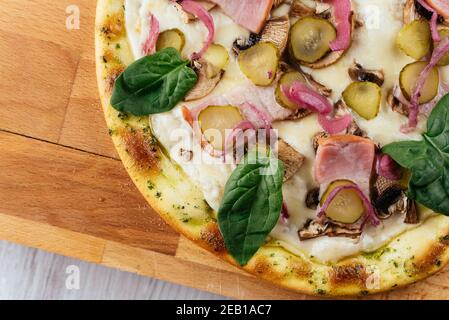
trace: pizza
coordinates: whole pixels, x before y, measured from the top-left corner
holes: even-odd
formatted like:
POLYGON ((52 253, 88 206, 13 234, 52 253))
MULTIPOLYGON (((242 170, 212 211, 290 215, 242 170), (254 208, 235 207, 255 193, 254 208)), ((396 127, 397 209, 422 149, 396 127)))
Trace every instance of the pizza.
POLYGON ((141 193, 166 222, 185 236, 218 256, 260 278, 290 289, 309 294, 334 296, 371 294, 396 288, 418 281, 442 269, 449 259, 449 34, 449 2, 445 0, 207 0, 99 0, 96 18, 96 54, 98 85, 110 135, 129 174, 141 193))

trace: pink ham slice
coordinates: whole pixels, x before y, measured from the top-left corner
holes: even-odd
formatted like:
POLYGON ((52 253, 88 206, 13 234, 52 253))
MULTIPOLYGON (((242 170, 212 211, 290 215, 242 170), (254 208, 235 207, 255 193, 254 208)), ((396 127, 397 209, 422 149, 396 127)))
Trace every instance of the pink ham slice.
POLYGON ((339 180, 348 180, 358 185, 364 194, 368 197, 370 196, 370 181, 375 159, 375 145, 371 140, 356 136, 350 135, 342 135, 338 136, 333 136, 320 140, 315 165, 315 179, 321 186, 322 191, 326 190, 328 185, 334 181, 339 180))
POLYGON ((427 3, 436 11, 442 16, 446 19, 449 19, 449 1, 447 0, 426 0, 427 3))
POLYGON ((259 109, 262 112, 268 117, 268 121, 273 122, 287 119, 293 115, 293 111, 285 108, 278 104, 275 98, 275 89, 273 86, 267 87, 258 87, 249 82, 247 82, 222 94, 209 97, 198 102, 193 109, 194 114, 196 109, 200 109, 205 106, 215 105, 218 106, 231 105, 240 107, 243 114, 246 119, 251 122, 257 127, 263 127, 266 125, 260 120, 260 116, 255 112, 255 108, 259 109), (250 105, 254 106, 252 109, 250 105))
POLYGON ((271 11, 273 4, 273 0, 208 0, 220 6, 223 11, 229 16, 238 24, 255 33, 259 33, 262 29, 271 11))

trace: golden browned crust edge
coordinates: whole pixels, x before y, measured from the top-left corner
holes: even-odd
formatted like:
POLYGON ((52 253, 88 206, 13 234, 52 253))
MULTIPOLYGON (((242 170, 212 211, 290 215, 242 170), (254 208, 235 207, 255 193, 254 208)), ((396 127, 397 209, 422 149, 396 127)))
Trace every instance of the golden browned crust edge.
MULTIPOLYGON (((97 74, 99 91, 109 131, 124 165, 133 181, 150 205, 160 214, 162 218, 176 230, 205 249, 235 265, 234 260, 227 253, 213 213, 204 200, 200 189, 192 183, 177 165, 173 163, 160 146, 153 142, 148 119, 142 119, 121 115, 110 106, 109 101, 112 87, 115 80, 120 73, 132 60, 126 37, 126 31, 123 22, 124 0, 98 0, 95 31, 97 74), (134 149, 129 153, 130 146, 134 149)), ((435 216, 428 219, 419 227, 397 237, 384 247, 372 253, 358 255, 330 265, 324 265, 316 262, 290 247, 286 244, 273 240, 263 246, 244 269, 250 273, 278 285, 306 294, 326 296, 350 296, 372 294, 407 285, 438 271, 449 261, 449 218, 442 216, 435 216)))

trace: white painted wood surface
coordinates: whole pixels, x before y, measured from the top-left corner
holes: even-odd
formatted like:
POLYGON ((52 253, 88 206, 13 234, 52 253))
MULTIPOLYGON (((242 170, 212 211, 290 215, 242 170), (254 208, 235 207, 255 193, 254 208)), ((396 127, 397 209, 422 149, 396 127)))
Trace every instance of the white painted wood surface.
MULTIPOLYGON (((0 299, 130 299, 153 299, 157 300, 168 299, 183 299, 190 300, 201 299, 216 300, 225 298, 213 294, 137 275, 92 264, 3 241, 0 241, 0 299), (79 270, 79 289, 68 289, 66 285, 68 277, 75 275, 70 270, 79 270)), ((75 282, 69 282, 69 286, 75 282)))

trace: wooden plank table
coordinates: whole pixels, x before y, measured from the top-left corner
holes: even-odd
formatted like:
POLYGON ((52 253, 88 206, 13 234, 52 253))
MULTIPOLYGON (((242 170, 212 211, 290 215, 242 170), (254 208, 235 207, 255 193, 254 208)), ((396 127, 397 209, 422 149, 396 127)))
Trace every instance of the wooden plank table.
MULTIPOLYGON (((223 262, 194 245, 172 230, 150 208, 133 185, 122 166, 109 138, 98 98, 95 75, 93 36, 96 2, 92 0, 3 0, 0 6, 2 12, 0 19, 0 127, 0 238, 29 246, 111 267, 117 268, 232 297, 246 299, 308 299, 309 297, 278 288, 245 273, 223 262), (81 14, 81 28, 77 30, 66 30, 66 9, 70 4, 79 6, 81 14)), ((449 272, 446 270, 427 280, 404 289, 376 296, 376 298, 422 299, 427 298, 449 298, 449 272)))

